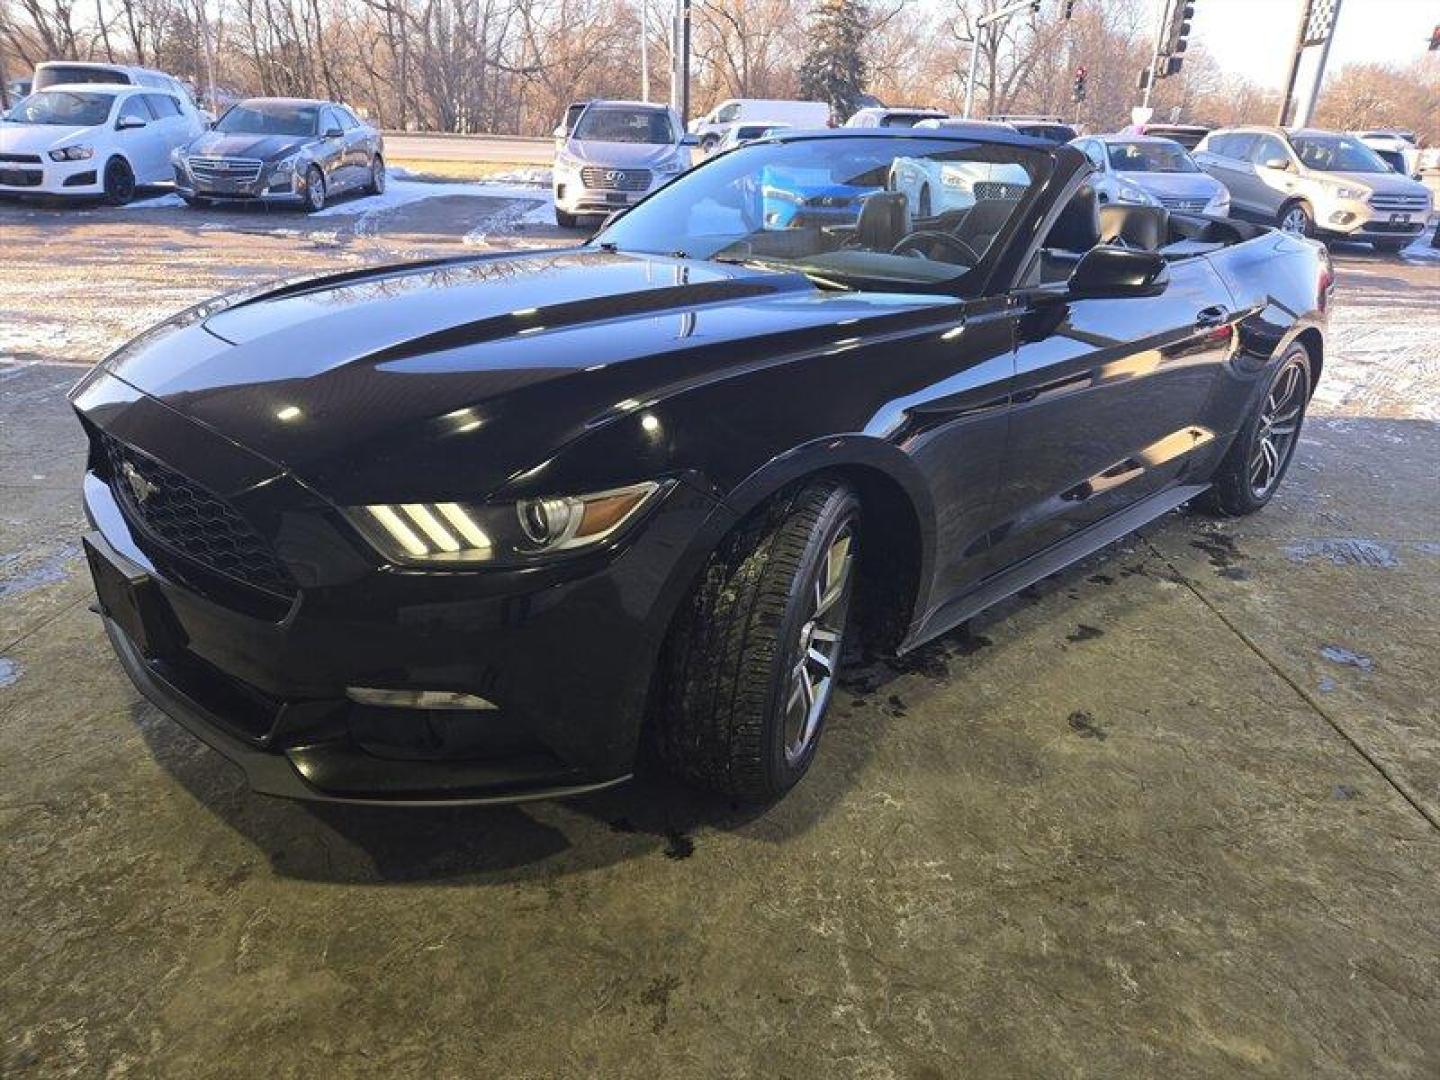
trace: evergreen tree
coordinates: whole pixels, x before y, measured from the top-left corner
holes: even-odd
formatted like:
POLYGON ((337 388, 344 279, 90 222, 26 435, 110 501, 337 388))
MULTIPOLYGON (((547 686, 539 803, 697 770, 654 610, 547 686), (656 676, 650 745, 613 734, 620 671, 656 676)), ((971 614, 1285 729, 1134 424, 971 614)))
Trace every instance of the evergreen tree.
POLYGON ((862 49, 868 26, 868 11, 864 0, 820 0, 812 14, 810 38, 811 44, 800 66, 800 95, 807 100, 825 101, 830 105, 834 122, 842 123, 859 108, 867 75, 862 49))

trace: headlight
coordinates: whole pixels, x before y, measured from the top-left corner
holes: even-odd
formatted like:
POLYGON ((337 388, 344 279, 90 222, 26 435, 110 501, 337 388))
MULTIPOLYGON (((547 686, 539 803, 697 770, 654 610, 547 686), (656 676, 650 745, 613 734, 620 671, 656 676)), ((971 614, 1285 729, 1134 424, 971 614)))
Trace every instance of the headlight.
POLYGON ((679 155, 656 165, 655 170, 659 175, 674 175, 684 170, 686 166, 679 155))
POLYGON ((1149 193, 1134 185, 1121 183, 1117 189, 1117 198, 1124 202, 1145 205, 1156 205, 1157 201, 1149 193))
POLYGON ((647 482, 581 496, 554 496, 500 504, 424 503, 371 505, 349 509, 350 518, 382 553, 397 563, 441 567, 481 564, 494 565, 520 565, 559 552, 567 552, 596 545, 620 530, 662 489, 659 483, 647 482))
POLYGON ((274 177, 280 177, 294 173, 296 168, 298 155, 292 155, 276 163, 273 170, 274 177))
POLYGON ((49 156, 55 162, 65 161, 87 160, 93 156, 93 148, 87 145, 77 145, 49 151, 49 156))
POLYGON ((1371 193, 1369 190, 1355 187, 1339 186, 1332 187, 1333 194, 1336 198, 1344 200, 1357 200, 1367 198, 1371 193))

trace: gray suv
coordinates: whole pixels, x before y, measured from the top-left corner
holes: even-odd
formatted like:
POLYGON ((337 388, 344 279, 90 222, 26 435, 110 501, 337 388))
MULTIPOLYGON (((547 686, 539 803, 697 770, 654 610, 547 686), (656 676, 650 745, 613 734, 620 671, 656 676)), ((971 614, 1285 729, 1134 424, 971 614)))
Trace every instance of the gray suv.
POLYGON ((1213 131, 1200 143, 1193 155, 1195 163, 1229 189, 1233 215, 1261 220, 1305 236, 1342 238, 1369 242, 1382 251, 1399 251, 1423 232, 1433 207, 1428 187, 1398 174, 1355 136, 1323 130, 1245 127, 1213 131))

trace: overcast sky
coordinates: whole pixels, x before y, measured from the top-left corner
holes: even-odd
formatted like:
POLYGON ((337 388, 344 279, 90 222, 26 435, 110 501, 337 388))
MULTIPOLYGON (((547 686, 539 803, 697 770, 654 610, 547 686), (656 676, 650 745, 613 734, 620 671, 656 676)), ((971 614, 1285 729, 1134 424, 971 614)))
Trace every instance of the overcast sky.
MULTIPOLYGON (((1283 82, 1303 0, 1196 0, 1191 42, 1204 44, 1223 67, 1275 88, 1283 82)), ((1341 12, 1327 68, 1332 75, 1346 62, 1406 63, 1425 54, 1432 29, 1440 20, 1440 0, 1342 0, 1341 12)), ((1151 0, 1158 15, 1164 0, 1151 0)))

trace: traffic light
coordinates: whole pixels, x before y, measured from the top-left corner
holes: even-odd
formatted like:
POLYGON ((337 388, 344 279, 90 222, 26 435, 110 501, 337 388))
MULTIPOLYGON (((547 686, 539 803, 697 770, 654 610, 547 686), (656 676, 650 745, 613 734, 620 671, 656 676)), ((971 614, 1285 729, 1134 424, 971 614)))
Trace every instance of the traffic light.
POLYGON ((1072 94, 1072 99, 1076 104, 1086 100, 1086 89, 1087 69, 1083 66, 1076 68, 1074 79, 1072 94))
POLYGON ((1162 54, 1170 56, 1181 56, 1186 50, 1195 8, 1195 0, 1175 0, 1172 16, 1163 48, 1161 50, 1162 54))
POLYGON ((1433 30, 1429 45, 1429 51, 1440 51, 1440 24, 1437 24, 1433 30))
MULTIPOLYGON (((1070 20, 1073 16, 1076 0, 1065 0, 1063 11, 1063 20, 1070 20)), ((1440 27, 1437 27, 1437 33, 1440 33, 1440 27)))

